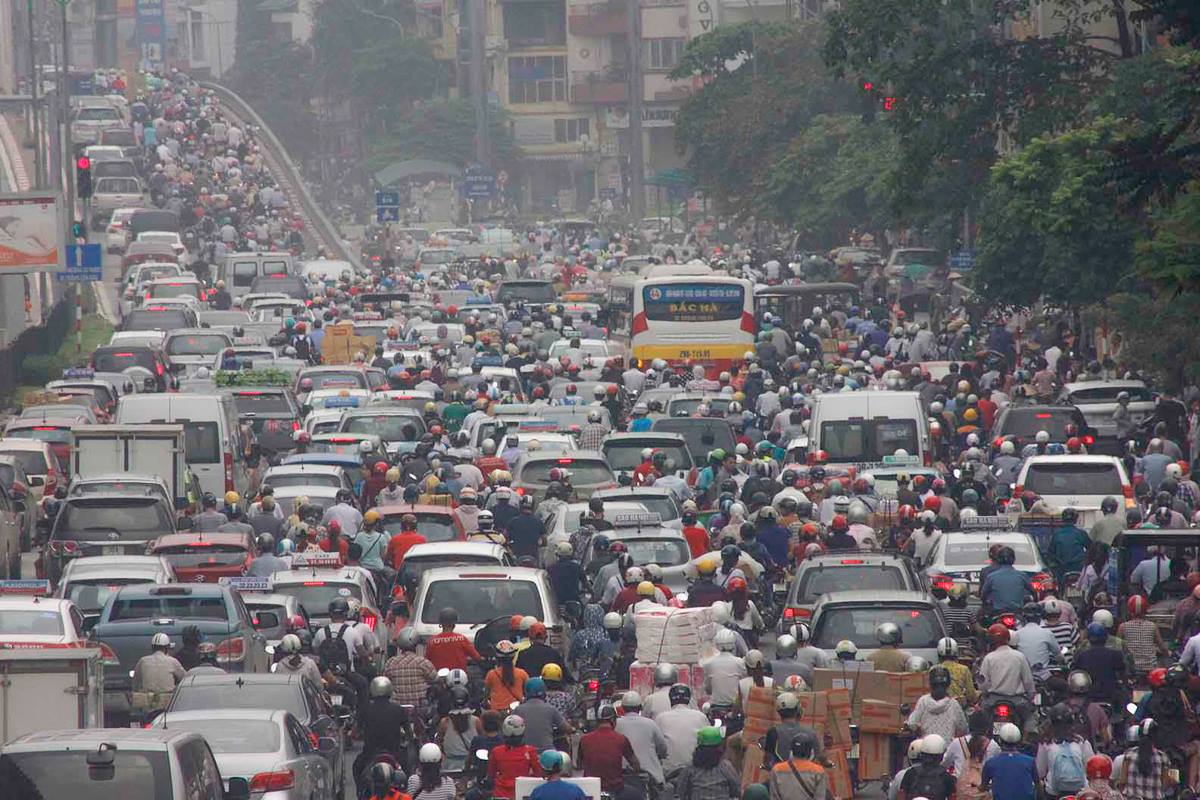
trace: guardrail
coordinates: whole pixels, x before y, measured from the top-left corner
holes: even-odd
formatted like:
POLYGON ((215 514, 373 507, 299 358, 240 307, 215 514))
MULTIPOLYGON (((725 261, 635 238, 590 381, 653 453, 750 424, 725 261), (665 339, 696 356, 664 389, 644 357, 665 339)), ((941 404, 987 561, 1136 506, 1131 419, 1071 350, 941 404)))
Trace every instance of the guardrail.
POLYGON ((329 257, 348 261, 361 270, 358 253, 347 247, 338 234, 336 228, 310 194, 301 173, 288 154, 286 148, 252 106, 231 89, 220 84, 209 82, 200 82, 200 86, 215 92, 231 113, 257 126, 260 145, 264 147, 269 169, 278 181, 287 185, 282 187, 292 204, 298 203, 306 223, 306 231, 317 245, 323 248, 329 257))

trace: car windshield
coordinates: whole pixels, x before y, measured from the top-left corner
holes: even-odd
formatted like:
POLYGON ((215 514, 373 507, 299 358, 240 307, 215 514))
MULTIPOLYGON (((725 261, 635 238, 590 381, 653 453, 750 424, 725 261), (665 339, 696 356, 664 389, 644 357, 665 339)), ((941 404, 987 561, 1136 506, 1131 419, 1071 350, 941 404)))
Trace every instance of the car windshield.
POLYGON ((937 266, 945 263, 945 258, 938 251, 924 250, 902 250, 895 254, 894 263, 901 265, 920 264, 930 266, 937 266))
POLYGON ((48 636, 59 637, 64 634, 62 615, 57 609, 38 610, 34 609, 0 609, 0 636, 48 636))
POLYGON ((911 453, 919 451, 917 427, 914 420, 861 420, 852 420, 823 422, 821 426, 821 448, 828 453, 831 462, 877 462, 901 449, 911 453))
POLYGON ((145 349, 134 349, 126 350, 117 349, 113 350, 99 350, 94 353, 92 366, 94 370, 104 372, 121 372, 129 367, 138 366, 154 371, 155 361, 152 351, 145 349))
POLYGON ((625 544, 634 564, 640 566, 648 564, 657 564, 664 567, 682 565, 690 559, 690 551, 685 539, 680 538, 640 538, 620 539, 625 544))
POLYGON ((181 568, 232 566, 242 564, 246 559, 247 551, 244 547, 204 542, 195 542, 187 545, 179 545, 156 548, 153 554, 164 556, 174 567, 181 568))
POLYGON ((288 683, 259 683, 243 684, 239 681, 219 684, 201 684, 185 683, 177 688, 168 710, 168 726, 170 712, 218 709, 279 709, 288 711, 301 720, 309 718, 300 684, 288 683))
POLYGON ((112 770, 88 766, 87 759, 95 747, 81 747, 73 750, 49 750, 0 754, 0 787, 13 787, 15 794, 9 796, 22 800, 36 800, 77 796, 95 800, 158 800, 175 796, 172 787, 171 769, 166 751, 144 751, 122 748, 111 751, 114 758, 112 770))
POLYGON ((264 484, 275 489, 300 486, 342 487, 342 482, 336 475, 310 474, 283 474, 271 476, 263 480, 264 484))
POLYGON ((136 178, 122 177, 106 177, 96 181, 94 192, 96 194, 140 194, 140 184, 136 178))
POLYGON ((1017 436, 1025 438, 1032 437, 1039 431, 1047 431, 1053 441, 1064 441, 1068 438, 1067 427, 1076 423, 1074 416, 1075 411, 1071 408, 1038 410, 1014 408, 1005 413, 997 434, 1017 436))
POLYGON ((5 438, 36 440, 54 444, 69 444, 71 438, 70 427, 61 427, 53 425, 39 425, 31 427, 17 428, 5 432, 5 438))
MULTIPOLYGON (((799 604, 811 604, 822 595, 833 592, 858 590, 868 586, 873 589, 887 590, 892 589, 902 590, 909 588, 906 584, 903 571, 898 566, 875 564, 847 565, 821 560, 820 565, 803 569, 793 601, 799 604)), ((852 557, 843 560, 848 561, 857 560, 852 557)))
POLYGON ((117 592, 121 586, 141 584, 153 582, 142 578, 97 578, 70 582, 68 590, 64 591, 64 596, 69 599, 84 613, 96 613, 103 609, 109 598, 117 592))
POLYGON ((53 538, 57 540, 70 539, 144 539, 154 535, 172 531, 173 525, 161 503, 119 499, 105 499, 66 503, 56 523, 53 538))
MULTIPOLYGON (((451 518, 447 515, 423 513, 417 512, 417 532, 425 537, 427 543, 452 541, 458 538, 458 530, 451 518)), ((391 515, 383 520, 383 530, 390 535, 400 532, 402 515, 391 515)))
POLYGON ((903 646, 907 649, 934 649, 943 634, 943 628, 934 610, 926 605, 863 605, 828 607, 821 612, 813 636, 813 643, 817 648, 833 651, 839 641, 850 640, 859 648, 872 650, 880 646, 875 632, 879 625, 888 622, 894 623, 901 629, 903 646))
POLYGON ((506 304, 512 302, 541 303, 550 303, 555 301, 556 295, 552 284, 548 282, 531 282, 529 283, 502 283, 497 291, 496 298, 497 303, 506 304))
POLYGON ((314 389, 360 388, 364 389, 368 388, 365 373, 354 371, 331 371, 305 374, 302 379, 311 379, 314 389))
POLYGON ((500 562, 494 557, 481 555, 448 554, 419 557, 405 556, 398 579, 399 583, 410 586, 415 585, 426 570, 444 567, 500 566, 500 562))
POLYGON ((496 578, 494 579, 441 580, 430 585, 423 602, 421 622, 427 624, 437 624, 440 611, 448 606, 457 609, 459 624, 472 624, 483 623, 502 615, 515 615, 545 617, 537 585, 530 581, 496 578))
POLYGON ((202 720, 194 719, 178 720, 167 716, 166 723, 170 729, 189 731, 203 736, 214 754, 276 753, 280 746, 280 728, 275 722, 267 720, 240 720, 222 719, 202 720))
POLYGON ((300 583, 275 585, 273 592, 293 597, 311 613, 320 616, 327 616, 327 610, 330 602, 339 597, 347 599, 353 598, 362 601, 362 592, 358 585, 351 583, 334 582, 316 579, 300 583))
POLYGON ((1080 389, 1070 393, 1070 402, 1075 405, 1083 405, 1097 403, 1116 403, 1118 393, 1124 392, 1128 394, 1131 402, 1153 402, 1153 394, 1148 388, 1135 386, 1102 386, 1080 389))
POLYGON ((174 619, 206 619, 227 620, 229 615, 226 609, 224 599, 220 596, 194 596, 182 593, 177 595, 165 595, 146 597, 126 597, 118 596, 112 603, 109 621, 153 619, 157 618, 174 619))
POLYGON ((357 415, 347 418, 342 428, 343 432, 378 435, 382 440, 390 442, 414 442, 421 432, 422 425, 417 417, 381 414, 379 415, 357 415))
MULTIPOLYGON (((947 568, 968 567, 980 569, 990 563, 988 551, 991 543, 985 540, 979 541, 959 541, 948 543, 942 556, 942 560, 947 568)), ((1004 545, 1011 548, 1015 555, 1014 567, 1021 570, 1033 570, 1039 567, 1037 554, 1029 541, 1010 542, 1005 540, 1004 545)))
POLYGON ((248 392, 234 392, 233 397, 239 415, 245 415, 250 413, 261 414, 292 414, 292 407, 283 393, 246 391, 248 392))
POLYGON ((690 416, 702 404, 708 405, 711 412, 721 415, 725 415, 733 398, 719 398, 715 397, 701 398, 689 398, 685 397, 670 400, 666 413, 670 416, 677 416, 683 411, 690 416))
POLYGON ((653 421, 653 431, 679 434, 683 436, 693 464, 705 464, 708 453, 714 449, 722 449, 732 453, 736 447, 736 441, 728 424, 724 420, 692 418, 664 418, 653 421))
MULTIPOLYGON (((187 355, 197 355, 212 356, 230 343, 225 336, 209 334, 188 334, 172 337, 167 341, 166 348, 167 353, 172 356, 187 355)), ((191 294, 192 289, 186 293, 191 294)))
MULTIPOLYGON (((164 309, 160 310, 148 309, 140 309, 132 311, 125 316, 121 330, 126 331, 153 330, 169 330, 188 326, 188 318, 186 313, 181 310, 164 309)), ((116 371, 105 369, 101 371, 116 371)))
POLYGON ((632 440, 628 442, 606 442, 602 447, 606 460, 614 471, 627 471, 635 469, 641 462, 641 451, 646 447, 665 453, 667 459, 675 461, 675 470, 688 469, 692 466, 690 457, 685 446, 673 444, 666 445, 649 443, 632 440))
POLYGON ((576 486, 615 483, 614 475, 605 462, 597 460, 587 460, 564 457, 565 458, 537 461, 527 464, 523 467, 517 479, 519 484, 546 484, 550 482, 549 474, 552 469, 559 468, 569 471, 571 483, 576 486))
POLYGON ((1122 495, 1123 489, 1117 465, 1110 463, 1083 463, 1063 462, 1059 463, 1038 463, 1030 465, 1025 477, 1024 488, 1041 496, 1122 495))

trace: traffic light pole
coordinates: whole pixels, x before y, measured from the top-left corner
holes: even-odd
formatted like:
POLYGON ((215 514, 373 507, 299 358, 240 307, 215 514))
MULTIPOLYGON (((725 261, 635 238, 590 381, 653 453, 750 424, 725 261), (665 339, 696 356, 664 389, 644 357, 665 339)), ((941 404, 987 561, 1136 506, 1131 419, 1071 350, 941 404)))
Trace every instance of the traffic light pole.
POLYGON ((75 220, 75 195, 71 171, 73 166, 73 149, 70 126, 70 90, 69 67, 70 37, 67 12, 69 0, 58 0, 60 11, 62 51, 60 61, 60 73, 57 91, 60 102, 59 121, 61 151, 62 155, 64 199, 72 224, 75 220))

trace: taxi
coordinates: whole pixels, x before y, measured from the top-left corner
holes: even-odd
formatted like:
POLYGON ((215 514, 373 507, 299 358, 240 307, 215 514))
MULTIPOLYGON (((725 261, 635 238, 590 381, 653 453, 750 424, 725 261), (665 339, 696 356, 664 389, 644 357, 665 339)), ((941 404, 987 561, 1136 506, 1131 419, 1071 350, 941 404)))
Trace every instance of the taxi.
POLYGON ((355 566, 342 566, 338 555, 331 553, 301 553, 292 557, 292 570, 274 573, 270 579, 271 593, 295 597, 308 612, 314 630, 329 623, 328 605, 337 597, 360 602, 361 622, 374 632, 384 619, 374 579, 368 570, 355 566))
POLYGON ((0 650, 56 648, 81 648, 87 646, 83 615, 71 600, 51 597, 50 581, 42 579, 0 581, 0 650))

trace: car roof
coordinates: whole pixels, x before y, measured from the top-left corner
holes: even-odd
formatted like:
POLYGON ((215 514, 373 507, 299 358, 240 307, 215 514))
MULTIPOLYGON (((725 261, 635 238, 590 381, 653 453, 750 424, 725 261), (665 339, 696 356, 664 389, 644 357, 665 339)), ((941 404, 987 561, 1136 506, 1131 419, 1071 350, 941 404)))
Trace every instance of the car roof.
POLYGON ((244 591, 239 593, 243 601, 247 605, 281 605, 285 606, 293 604, 300 606, 299 600, 293 595, 281 593, 268 592, 244 591))
POLYGON ((207 542, 215 544, 221 544, 242 545, 253 539, 253 534, 233 532, 210 532, 188 531, 174 534, 167 534, 159 537, 152 542, 151 547, 185 545, 200 542, 207 542))
POLYGON ((573 460, 592 460, 605 461, 602 453, 596 450, 574 450, 568 455, 558 452, 550 452, 546 453, 535 451, 522 453, 519 464, 527 464, 532 462, 556 460, 564 458, 569 458, 573 460))
POLYGON ((202 686, 221 685, 234 685, 238 686, 276 684, 293 684, 300 685, 302 678, 299 674, 265 673, 247 673, 232 674, 199 674, 187 675, 180 681, 179 686, 192 685, 202 686))
MULTIPOLYGON (((448 506, 429 504, 395 504, 391 505, 376 506, 375 510, 384 516, 407 513, 420 514, 433 514, 445 516, 453 516, 453 509, 448 506)), ((451 543, 438 543, 444 545, 451 543)))
POLYGON ((161 585, 149 584, 134 584, 120 587, 119 594, 124 598, 132 596, 142 598, 165 596, 184 593, 203 597, 222 596, 231 591, 226 587, 218 584, 186 583, 161 585))
POLYGON ((655 441, 672 441, 682 445, 686 443, 685 437, 681 434, 662 431, 642 431, 638 432, 612 432, 606 435, 602 443, 615 442, 638 441, 646 440, 655 441))
POLYGON ((902 603, 919 604, 933 606, 938 603, 931 596, 923 592, 914 590, 855 590, 826 593, 818 599, 816 606, 856 603, 902 603))
POLYGON ((13 451, 46 451, 50 447, 49 443, 40 440, 0 438, 0 453, 6 450, 13 451))
POLYGON ((297 485, 278 487, 274 489, 275 496, 291 497, 302 496, 334 497, 343 487, 336 487, 323 484, 304 484, 302 485, 297 485))
POLYGON ((185 738, 198 737, 198 734, 185 731, 157 728, 122 728, 118 727, 43 731, 27 734, 4 744, 2 749, 4 753, 31 752, 59 749, 69 750, 96 749, 103 743, 115 744, 120 749, 139 751, 152 750, 165 751, 172 743, 185 738))
POLYGON ((1024 463, 1028 465, 1047 463, 1053 463, 1058 464, 1066 462, 1073 463, 1097 463, 1110 464, 1115 466, 1119 464, 1119 459, 1113 456, 1086 454, 1062 454, 1060 455, 1038 455, 1027 458, 1024 463))
POLYGON ((322 475, 339 476, 344 472, 344 467, 333 465, 305 463, 294 463, 271 466, 264 475, 264 480, 268 477, 274 475, 322 475))
POLYGON ((806 556, 797 567, 797 571, 813 566, 822 566, 826 564, 834 566, 843 566, 847 560, 852 560, 862 565, 883 564, 905 564, 909 561, 901 555, 889 553, 861 552, 845 551, 847 552, 825 552, 806 556))
POLYGON ((143 474, 113 473, 101 473, 85 476, 73 476, 71 483, 72 487, 80 483, 101 482, 108 482, 118 480, 130 483, 150 483, 163 486, 167 485, 165 479, 155 475, 143 474))
POLYGON ((257 708, 213 708, 185 711, 168 712, 161 715, 161 719, 169 726, 169 722, 181 722, 190 720, 203 721, 216 719, 237 720, 273 720, 280 721, 291 712, 283 709, 257 708))
POLYGON ((467 541, 463 542, 452 541, 420 544, 413 545, 405 552, 405 558, 414 557, 443 555, 447 556, 462 555, 473 555, 496 556, 498 561, 505 551, 503 546, 496 543, 467 541))
POLYGON ((946 541, 985 541, 995 544, 1028 543, 1035 544, 1031 534, 1020 531, 992 530, 972 530, 968 531, 953 531, 943 532, 943 536, 948 537, 946 541))
POLYGON ((170 571, 169 564, 165 564, 160 556, 122 555, 120 556, 90 556, 73 559, 68 562, 65 569, 70 573, 70 577, 79 577, 83 575, 108 574, 119 572, 127 574, 151 574, 170 571))

